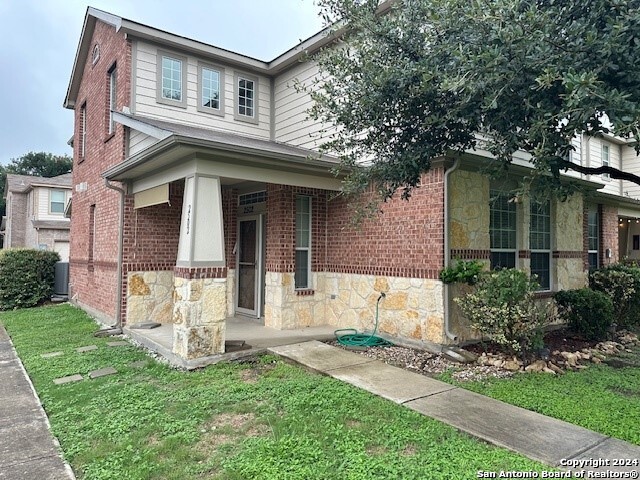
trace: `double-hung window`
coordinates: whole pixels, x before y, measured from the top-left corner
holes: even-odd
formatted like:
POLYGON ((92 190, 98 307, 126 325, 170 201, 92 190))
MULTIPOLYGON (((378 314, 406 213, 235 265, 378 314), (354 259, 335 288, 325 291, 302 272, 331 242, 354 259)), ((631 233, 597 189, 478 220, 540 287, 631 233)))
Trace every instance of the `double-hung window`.
POLYGON ((224 70, 220 67, 203 63, 198 63, 198 70, 199 85, 198 98, 198 111, 218 115, 224 115, 224 100, 223 96, 224 76, 224 70))
POLYGON ((598 212, 596 208, 588 210, 588 254, 589 272, 593 271, 597 269, 599 265, 598 255, 599 257, 599 225, 598 212))
POLYGON ((64 213, 65 203, 65 191, 61 190, 50 190, 50 194, 49 198, 50 202, 50 213, 55 214, 64 213))
POLYGON ((504 192, 496 190, 490 190, 491 201, 490 206, 490 231, 491 269, 511 268, 515 268, 516 264, 516 204, 511 201, 511 196, 504 192))
POLYGON ((236 93, 236 102, 234 119, 254 123, 258 123, 258 81, 256 77, 242 74, 235 74, 236 93))
POLYGON ((307 289, 311 287, 310 281, 311 261, 311 197, 307 196, 297 196, 296 201, 296 235, 295 258, 295 289, 307 289))
MULTIPOLYGON (((609 145, 602 145, 602 166, 609 166, 610 164, 610 149, 609 145)), ((602 173, 602 179, 606 180, 610 180, 610 175, 608 173, 604 173, 603 175, 602 173)))
POLYGON ((550 200, 539 202, 532 200, 530 206, 530 239, 531 261, 531 274, 535 276, 542 290, 550 290, 551 286, 551 213, 550 200))
POLYGON ((157 62, 157 81, 158 85, 157 98, 157 102, 186 108, 186 92, 187 74, 186 76, 187 58, 167 52, 158 51, 157 62))

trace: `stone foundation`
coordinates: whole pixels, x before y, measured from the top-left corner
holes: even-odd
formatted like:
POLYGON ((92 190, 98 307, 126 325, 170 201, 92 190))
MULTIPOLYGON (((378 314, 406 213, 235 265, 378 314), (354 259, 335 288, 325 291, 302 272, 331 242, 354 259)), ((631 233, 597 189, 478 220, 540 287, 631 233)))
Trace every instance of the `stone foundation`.
POLYGON ((144 322, 173 323, 173 304, 174 276, 172 271, 153 271, 149 272, 131 272, 127 274, 126 320, 129 325, 144 322))
POLYGON ((224 353, 225 331, 225 319, 227 315, 227 278, 186 279, 176 276, 175 281, 173 316, 174 327, 173 332, 173 352, 184 359, 188 360, 206 356, 224 353))
POLYGON ((416 341, 442 342, 444 317, 442 283, 438 280, 321 272, 313 273, 313 294, 302 294, 293 289, 294 274, 267 272, 265 325, 277 329, 290 329, 321 325, 332 325, 338 328, 354 328, 360 331, 371 331, 375 326, 376 304, 382 291, 387 295, 379 303, 379 332, 416 341))

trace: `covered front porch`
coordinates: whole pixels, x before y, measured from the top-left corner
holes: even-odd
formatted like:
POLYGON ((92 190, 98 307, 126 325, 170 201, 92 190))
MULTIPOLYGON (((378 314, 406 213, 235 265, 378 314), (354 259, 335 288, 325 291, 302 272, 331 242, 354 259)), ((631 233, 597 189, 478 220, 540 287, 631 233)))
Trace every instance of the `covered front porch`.
POLYGON ((294 232, 284 232, 295 222, 295 191, 325 192, 339 189, 339 182, 329 170, 334 162, 310 157, 311 152, 270 142, 200 129, 182 127, 118 114, 117 120, 129 127, 154 137, 158 141, 103 174, 108 181, 122 182, 127 188, 123 229, 130 234, 123 247, 121 312, 126 326, 143 322, 161 322, 161 328, 144 331, 128 329, 130 335, 178 364, 192 368, 217 361, 230 340, 243 340, 255 349, 297 340, 331 336, 334 328, 322 328, 323 317, 306 324, 305 333, 283 313, 285 290, 293 290, 292 283, 270 277, 288 275, 294 266, 294 232), (145 230, 154 231, 155 235, 144 252, 145 230), (256 318, 268 326, 255 323, 256 318))
POLYGON ((258 321, 253 321, 243 317, 230 317, 225 319, 225 341, 228 345, 232 345, 228 352, 209 355, 194 359, 185 359, 175 353, 173 349, 174 341, 174 330, 172 324, 163 324, 159 327, 151 329, 138 329, 125 327, 124 332, 134 340, 140 343, 149 349, 165 358, 173 365, 184 368, 191 369, 199 368, 220 362, 234 360, 260 353, 271 347, 293 344, 312 340, 327 341, 335 338, 334 333, 335 327, 325 326, 303 328, 286 330, 280 330, 264 326, 258 321))

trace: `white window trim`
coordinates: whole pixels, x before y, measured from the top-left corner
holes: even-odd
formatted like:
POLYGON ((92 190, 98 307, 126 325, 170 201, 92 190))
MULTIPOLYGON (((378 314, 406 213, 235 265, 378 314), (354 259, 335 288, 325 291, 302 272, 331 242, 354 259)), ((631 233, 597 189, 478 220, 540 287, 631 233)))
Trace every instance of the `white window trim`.
MULTIPOLYGON (((298 287, 295 280, 295 272, 297 269, 294 265, 294 289, 302 291, 312 289, 311 264, 312 242, 312 233, 313 229, 312 216, 312 197, 308 195, 296 195, 296 203, 297 205, 297 199, 303 197, 308 198, 309 202, 309 230, 308 247, 297 247, 297 225, 295 225, 295 235, 296 239, 295 252, 302 251, 307 251, 307 285, 298 287)), ((297 207, 296 205, 295 213, 297 214, 297 207)))
MULTIPOLYGON (((518 218, 519 220, 517 204, 515 210, 515 222, 514 226, 515 236, 515 248, 511 249, 497 248, 492 248, 490 245, 490 269, 491 267, 491 254, 495 252, 496 253, 512 253, 514 258, 514 267, 518 269, 518 242, 519 238, 518 225, 518 218)), ((490 189, 490 202, 493 197, 492 192, 494 192, 501 196, 506 194, 496 189, 490 189)), ((490 239, 491 242, 491 229, 489 229, 490 239)), ((491 205, 490 207, 490 216, 491 214, 491 205)))
MULTIPOLYGON (((58 189, 49 189, 48 196, 48 212, 50 215, 63 216, 64 214, 64 209, 66 205, 66 199, 67 197, 66 190, 58 189), (62 203, 62 212, 53 212, 52 208, 53 198, 53 193, 57 192, 61 192, 63 196, 62 203)), ((59 201, 54 203, 60 203, 59 201)))
POLYGON ((234 76, 234 119, 238 121, 246 122, 255 124, 259 124, 259 81, 257 76, 236 72, 235 71, 234 76), (239 84, 240 80, 245 80, 252 81, 254 85, 254 95, 253 116, 241 115, 238 110, 239 106, 239 84))
POLYGON ((553 281, 552 258, 553 232, 553 219, 552 206, 549 200, 549 249, 535 249, 531 248, 531 240, 532 226, 531 218, 533 217, 532 210, 533 201, 531 201, 529 209, 529 224, 530 260, 530 270, 532 270, 531 260, 532 260, 531 255, 535 253, 543 253, 548 255, 549 286, 547 287, 541 285, 539 291, 552 291, 554 283, 553 281))
POLYGON ((224 117, 225 111, 224 112, 225 105, 225 71, 224 67, 215 64, 202 62, 198 61, 198 89, 197 110, 200 112, 224 117), (203 69, 206 69, 218 72, 219 76, 219 109, 203 106, 203 89, 204 85, 203 74, 203 69))
POLYGON ((170 52, 158 49, 156 59, 157 66, 156 85, 156 102, 161 104, 183 108, 187 108, 187 70, 188 66, 187 57, 170 52), (179 101, 163 97, 163 85, 162 87, 163 71, 162 65, 164 57, 177 61, 181 63, 181 100, 179 101))

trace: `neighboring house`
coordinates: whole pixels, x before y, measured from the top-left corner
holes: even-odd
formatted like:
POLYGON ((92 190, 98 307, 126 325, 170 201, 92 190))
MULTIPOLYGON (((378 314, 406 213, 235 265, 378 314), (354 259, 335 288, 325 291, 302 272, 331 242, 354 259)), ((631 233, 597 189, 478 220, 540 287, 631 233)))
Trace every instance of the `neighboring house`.
POLYGON ((11 174, 7 174, 5 189, 6 214, 2 219, 0 231, 4 238, 3 248, 13 248, 22 247, 57 251, 60 255, 62 261, 69 261, 69 240, 70 220, 65 217, 64 211, 71 197, 72 173, 49 178, 34 176, 11 174))
MULTIPOLYGON (((225 318, 236 315, 263 318, 266 326, 282 329, 319 325, 371 328, 380 291, 387 293, 380 310, 380 331, 406 341, 441 344, 468 340, 471 334, 453 306, 451 289, 439 280, 439 271, 456 258, 479 259, 492 266, 517 266, 539 275, 544 296, 553 291, 585 286, 587 269, 640 253, 638 187, 605 178, 578 178, 586 193, 573 195, 569 201, 532 204, 527 197, 513 198, 504 192, 530 169, 524 154, 516 156, 510 178, 494 183, 478 169, 491 156, 480 149, 458 160, 444 158, 434 164, 408 202, 394 200, 384 205, 384 214, 358 229, 351 226, 352 212, 344 198, 334 196, 341 183, 329 172, 336 159, 315 154, 323 126, 306 118, 311 97, 293 87, 295 78, 307 86, 318 71, 316 64, 302 60, 330 41, 323 31, 267 63, 90 8, 87 13, 64 105, 75 110, 73 185, 75 189, 71 224, 70 295, 74 302, 105 321, 173 323, 173 352, 187 359, 224 351, 225 318)), ((586 138, 575 139, 579 161, 592 166, 605 162, 633 171, 640 170, 640 162, 630 146, 616 137, 586 138)))

